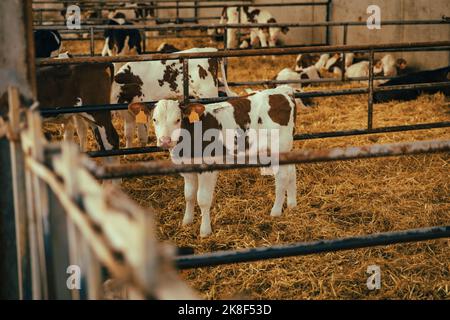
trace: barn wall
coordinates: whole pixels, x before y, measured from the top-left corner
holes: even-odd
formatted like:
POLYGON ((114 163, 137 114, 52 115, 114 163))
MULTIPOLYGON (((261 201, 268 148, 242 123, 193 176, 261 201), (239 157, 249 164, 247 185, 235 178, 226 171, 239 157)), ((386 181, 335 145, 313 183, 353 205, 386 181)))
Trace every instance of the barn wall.
MULTIPOLYGON (((441 19, 442 15, 450 15, 450 1, 446 0, 433 0, 430 6, 431 0, 333 0, 331 17, 333 21, 365 21, 369 15, 365 13, 367 8, 370 4, 376 4, 381 8, 381 20, 412 20, 441 19)), ((353 27, 349 28, 348 39, 348 44, 388 43, 397 42, 445 41, 450 39, 450 24, 445 25, 399 26, 382 26, 380 30, 370 30, 365 27, 353 27)), ((398 53, 397 55, 405 58, 411 66, 422 68, 434 68, 450 65, 450 54, 447 52, 415 52, 411 53, 398 53)), ((332 36, 331 40, 333 44, 342 44, 342 28, 333 28, 332 36)))
MULTIPOLYGON (((450 0, 433 0, 430 6, 430 0, 332 0, 331 21, 365 21, 368 16, 365 11, 369 5, 375 4, 381 7, 381 20, 387 20, 439 19, 444 15, 450 15, 450 0)), ((403 26, 382 26, 382 30, 370 30, 365 27, 349 27, 347 44, 391 43, 396 42, 441 41, 450 39, 450 24, 445 25, 403 26)), ((325 21, 326 8, 317 6, 299 7, 272 7, 268 8, 279 22, 321 22, 325 21)), ((401 56, 408 60, 410 66, 422 68, 434 68, 450 65, 450 54, 446 52, 417 52, 415 53, 398 53, 397 56, 401 56)), ((325 42, 325 28, 291 28, 286 38, 287 44, 317 44, 325 42)), ((342 27, 333 27, 331 31, 331 44, 342 44, 343 35, 342 27)), ((268 3, 279 2, 283 3, 296 2, 323 2, 323 0, 254 0, 255 3, 268 3)), ((220 15, 221 9, 204 9, 200 10, 200 16, 209 16, 220 15)), ((217 22, 211 19, 210 23, 217 22)))

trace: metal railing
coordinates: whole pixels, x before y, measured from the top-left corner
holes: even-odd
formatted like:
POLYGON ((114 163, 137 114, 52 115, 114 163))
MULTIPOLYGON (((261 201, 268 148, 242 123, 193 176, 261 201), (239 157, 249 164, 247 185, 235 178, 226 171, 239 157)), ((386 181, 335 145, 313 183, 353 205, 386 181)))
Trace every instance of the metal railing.
MULTIPOLYGON (((416 50, 450 50, 450 41, 440 41, 438 42, 382 44, 372 45, 353 45, 313 47, 269 48, 256 50, 254 49, 234 51, 229 50, 214 52, 190 53, 156 54, 135 56, 109 57, 95 57, 64 59, 43 59, 37 62, 39 66, 84 63, 93 63, 116 62, 171 60, 180 60, 185 65, 189 59, 212 58, 242 57, 268 55, 334 52, 369 52, 370 62, 373 66, 374 53, 381 51, 416 50)), ((449 127, 450 121, 442 122, 414 124, 409 125, 373 128, 373 97, 375 93, 388 91, 401 90, 441 88, 450 86, 450 82, 436 83, 425 83, 394 86, 374 87, 373 82, 379 79, 374 76, 372 67, 367 78, 360 78, 356 80, 368 80, 368 88, 356 88, 295 93, 296 98, 323 97, 341 95, 368 94, 367 129, 356 129, 344 131, 309 133, 295 136, 294 140, 301 140, 318 138, 337 137, 388 132, 394 132, 449 127)), ((78 107, 62 106, 58 108, 41 108, 41 114, 45 116, 51 116, 64 113, 75 113, 114 110, 124 110, 128 108, 128 104, 116 104, 112 105, 92 106, 82 106, 78 107)), ((97 151, 89 154, 97 157, 115 155, 135 154, 162 151, 156 147, 148 147, 143 149, 135 148, 123 149, 122 151, 114 150, 97 151)), ((228 100, 228 97, 200 99, 189 99, 188 89, 185 89, 184 94, 185 103, 193 102, 210 103, 228 100)), ((187 78, 188 70, 183 68, 183 87, 188 88, 187 78)), ((279 81, 271 81, 265 80, 263 84, 279 84, 279 81)), ((303 80, 297 81, 283 81, 280 83, 290 83, 307 82, 303 80)), ((151 106, 158 101, 146 101, 146 105, 151 106)), ((247 82, 235 82, 231 85, 249 84, 247 82)), ((343 71, 345 74, 345 65, 343 71)))

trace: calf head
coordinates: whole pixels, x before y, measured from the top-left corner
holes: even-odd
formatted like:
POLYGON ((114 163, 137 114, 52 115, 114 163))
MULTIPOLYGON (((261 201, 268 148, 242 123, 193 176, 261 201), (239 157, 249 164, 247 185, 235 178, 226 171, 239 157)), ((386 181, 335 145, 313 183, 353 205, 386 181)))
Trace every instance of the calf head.
POLYGON ((374 63, 373 67, 373 71, 374 75, 383 75, 383 64, 381 60, 375 60, 374 63))
POLYGON ((396 61, 396 65, 399 70, 402 70, 406 69, 407 65, 407 61, 406 60, 402 58, 398 58, 396 61))
MULTIPOLYGON (((181 124, 184 118, 188 117, 192 111, 196 112, 198 117, 204 112, 204 106, 199 104, 191 104, 184 108, 178 100, 160 100, 155 105, 153 109, 152 119, 151 121, 153 124, 157 142, 157 146, 166 149, 173 148, 179 140, 181 124)), ((136 103, 131 103, 128 108, 136 117, 142 112, 149 115, 150 111, 144 104, 138 102, 136 103)))
MULTIPOLYGON (((286 27, 273 27, 269 28, 269 43, 271 47, 276 46, 281 36, 281 34, 287 34, 287 33, 289 30, 289 28, 285 26, 286 27)), ((276 19, 272 18, 267 21, 269 23, 275 23, 277 22, 276 19)))
POLYGON ((317 62, 319 58, 317 55, 313 55, 308 53, 304 54, 299 54, 296 59, 295 71, 300 72, 304 69, 305 69, 313 65, 317 62))

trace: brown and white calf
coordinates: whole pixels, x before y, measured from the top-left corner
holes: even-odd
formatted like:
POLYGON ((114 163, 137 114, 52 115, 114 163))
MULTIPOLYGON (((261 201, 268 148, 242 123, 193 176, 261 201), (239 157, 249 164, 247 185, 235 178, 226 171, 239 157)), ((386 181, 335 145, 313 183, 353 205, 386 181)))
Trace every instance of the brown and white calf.
MULTIPOLYGON (((165 99, 176 99, 183 96, 183 68, 182 63, 178 60, 163 60, 161 61, 129 62, 122 66, 115 75, 112 87, 111 96, 111 103, 114 104, 119 103, 119 104, 158 100, 165 99)), ((213 58, 206 59, 190 59, 188 64, 189 74, 189 96, 196 98, 209 98, 218 97, 219 93, 218 64, 218 60, 213 58)), ((137 117, 128 110, 118 112, 124 120, 126 143, 126 147, 132 147, 136 126, 138 130, 138 137, 141 145, 146 145, 148 141, 149 117, 150 111, 145 107, 142 113, 137 117)), ((214 52, 218 50, 214 48, 195 48, 182 51, 179 53, 210 52, 214 52)), ((224 78, 225 90, 228 96, 235 95, 228 88, 225 77, 224 78)), ((222 62, 222 74, 224 75, 222 62)))
MULTIPOLYGON (((277 21, 269 11, 252 7, 244 6, 240 7, 225 7, 223 10, 220 22, 222 24, 235 24, 240 23, 244 24, 257 23, 267 23, 269 27, 252 28, 250 30, 250 46, 254 47, 259 38, 259 40, 261 47, 275 47, 280 38, 282 33, 286 34, 290 29, 286 27, 281 28, 279 27, 270 27, 270 23, 276 23, 277 21), (239 17, 239 10, 240 12, 240 20, 239 17)), ((237 42, 237 35, 238 29, 234 28, 227 28, 227 48, 236 48, 240 46, 237 42)))
MULTIPOLYGON (((92 65, 68 65, 50 66, 38 68, 36 73, 37 77, 37 96, 39 103, 42 108, 71 107, 73 106, 109 104, 111 86, 112 78, 114 71, 112 64, 96 64, 92 65)), ((62 114, 56 117, 45 119, 48 121, 61 121, 64 127, 64 139, 70 140, 74 140, 74 132, 76 128, 80 143, 81 151, 87 151, 87 128, 90 127, 101 150, 106 150, 117 149, 119 146, 119 137, 112 123, 111 115, 111 111, 100 111, 74 114, 62 114)))
MULTIPOLYGON (((222 150, 230 155, 236 155, 235 137, 244 137, 245 142, 240 145, 245 151, 241 154, 251 155, 250 150, 269 151, 276 154, 290 151, 293 146, 293 136, 295 124, 296 106, 293 96, 294 92, 290 86, 281 86, 274 89, 263 90, 245 97, 233 98, 225 102, 204 105, 200 104, 191 104, 185 107, 181 106, 179 102, 174 100, 161 100, 155 106, 152 117, 158 146, 171 150, 171 159, 176 163, 182 159, 188 163, 200 159, 204 164, 209 155, 217 157, 222 150), (212 139, 215 144, 214 152, 209 153, 212 139), (274 131, 277 139, 270 139, 274 131), (195 143, 199 145, 196 150, 195 143)), ((201 219, 200 236, 204 237, 211 233, 210 213, 218 172, 214 171, 200 173, 182 173, 185 182, 184 189, 186 205, 183 221, 183 226, 192 223, 194 218, 194 208, 196 199, 201 211, 201 219)), ((275 201, 271 211, 271 216, 280 216, 287 195, 287 207, 291 208, 297 206, 296 193, 296 172, 295 165, 279 166, 275 172, 275 201)), ((136 103, 129 106, 131 112, 138 113, 145 107, 141 104, 136 103)))

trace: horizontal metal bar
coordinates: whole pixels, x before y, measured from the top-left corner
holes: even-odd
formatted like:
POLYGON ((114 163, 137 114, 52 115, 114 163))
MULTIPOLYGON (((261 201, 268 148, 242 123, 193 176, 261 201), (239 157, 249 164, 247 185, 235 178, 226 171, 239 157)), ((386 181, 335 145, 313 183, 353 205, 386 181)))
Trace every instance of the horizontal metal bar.
MULTIPOLYGON (((357 147, 336 148, 316 150, 300 150, 272 155, 272 159, 276 158, 279 165, 310 163, 320 162, 350 160, 405 155, 411 155, 427 153, 446 152, 450 151, 450 140, 432 140, 430 141, 422 141, 403 143, 382 144, 357 147)), ((107 179, 128 178, 151 175, 165 175, 179 173, 190 173, 195 172, 199 173, 209 171, 225 170, 262 167, 270 166, 270 163, 261 163, 257 162, 241 164, 235 163, 224 163, 224 157, 219 157, 215 158, 208 158, 209 164, 205 164, 203 159, 197 159, 200 164, 193 164, 193 159, 186 159, 185 163, 181 164, 176 164, 169 160, 158 160, 146 162, 138 162, 118 165, 90 166, 91 173, 99 179, 107 179)))
POLYGON ((450 46, 450 41, 438 41, 434 42, 414 42, 400 43, 382 44, 360 45, 339 45, 315 47, 317 46, 303 47, 273 48, 236 50, 226 50, 214 52, 181 53, 161 54, 149 54, 133 56, 97 57, 76 58, 62 59, 55 59, 49 58, 36 60, 37 66, 44 66, 66 64, 78 64, 83 63, 87 64, 119 62, 144 61, 175 60, 186 58, 192 59, 211 58, 236 57, 272 55, 284 55, 304 53, 337 52, 368 51, 382 51, 386 49, 419 48, 421 49, 431 47, 450 46))
MULTIPOLYGON (((393 126, 374 128, 370 130, 364 129, 359 129, 339 131, 321 132, 317 132, 294 135, 294 140, 304 140, 328 138, 343 137, 359 135, 366 135, 384 133, 403 132, 407 131, 422 130, 443 128, 450 127, 450 121, 448 122, 444 122, 426 123, 409 125, 393 126)), ((123 155, 142 154, 158 152, 164 152, 168 151, 155 146, 145 147, 127 148, 115 150, 111 150, 91 151, 86 153, 92 158, 99 157, 118 156, 123 155)))
POLYGON ((104 157, 114 156, 127 155, 141 154, 150 153, 160 152, 164 152, 167 151, 156 146, 150 146, 148 147, 142 147, 130 148, 111 150, 107 150, 93 151, 87 152, 87 155, 91 157, 91 158, 104 157))
MULTIPOLYGON (((81 29, 73 30, 73 32, 82 33, 89 31, 89 28, 93 28, 98 30, 113 29, 136 29, 149 31, 182 30, 202 30, 224 28, 225 26, 228 28, 253 28, 266 27, 269 25, 272 27, 290 27, 295 28, 308 27, 330 27, 353 26, 366 26, 366 22, 354 21, 346 21, 340 22, 336 21, 334 22, 295 23, 246 23, 224 24, 219 23, 203 25, 199 24, 183 25, 169 25, 149 26, 140 24, 126 25, 81 25, 81 29)), ((445 20, 388 20, 383 22, 383 26, 406 25, 429 25, 450 24, 450 22, 445 20)), ((67 30, 67 27, 63 25, 61 26, 43 25, 34 27, 35 30, 67 30)))
POLYGON ((450 226, 439 226, 432 227, 380 233, 330 240, 324 240, 266 247, 261 247, 238 250, 222 251, 218 251, 204 254, 179 256, 174 260, 175 266, 179 269, 186 269, 237 263, 251 262, 270 259, 282 258, 338 251, 397 244, 411 242, 423 241, 450 237, 450 226))
MULTIPOLYGON (((124 7, 102 6, 101 8, 104 10, 113 10, 117 9, 124 10, 149 9, 195 9, 218 8, 222 8, 225 6, 222 4, 200 4, 198 5, 164 5, 160 6, 156 5, 148 5, 137 7, 124 7)), ((293 7, 302 6, 300 7, 309 6, 326 6, 328 2, 293 2, 291 3, 255 3, 251 4, 251 7, 288 7, 286 6, 293 7)), ((62 9, 48 8, 33 8, 33 12, 60 12, 62 9)), ((232 6, 241 6, 248 5, 248 3, 236 3, 232 6)))
MULTIPOLYGON (((251 2, 254 0, 150 0, 152 1, 146 0, 133 0, 132 2, 137 4, 141 4, 141 3, 145 4, 149 2, 161 3, 174 2, 178 2, 182 3, 187 2, 197 2, 201 3, 206 2, 246 2, 251 2)), ((100 4, 102 5, 110 3, 113 4, 119 4, 123 3, 123 0, 89 0, 89 2, 81 2, 81 6, 85 6, 87 7, 93 4, 100 4)), ((39 5, 42 4, 62 4, 62 0, 40 0, 38 1, 33 1, 33 4, 39 5)), ((80 3, 80 0, 63 0, 66 4, 73 3, 80 3)), ((118 9, 122 8, 122 6, 117 6, 118 9)))
MULTIPOLYGON (((128 104, 110 104, 108 105, 86 105, 77 107, 67 106, 52 108, 40 108, 40 112, 42 116, 53 116, 61 114, 65 114, 102 111, 125 110, 128 108, 128 104)), ((368 93, 368 88, 352 88, 350 89, 332 90, 322 91, 298 92, 294 94, 296 98, 327 97, 332 96, 363 94, 368 93)), ((421 89, 446 87, 450 86, 450 82, 440 82, 438 83, 433 83, 415 84, 378 87, 375 90, 375 92, 395 91, 409 89, 421 89)), ((191 99, 188 102, 197 103, 202 103, 206 104, 225 101, 232 98, 237 98, 235 97, 219 97, 215 98, 191 99)), ((150 107, 154 105, 159 101, 155 100, 142 103, 150 107)), ((283 83, 288 81, 279 81, 283 83)))
POLYGON ((393 126, 374 128, 370 130, 366 129, 346 130, 342 131, 320 132, 314 133, 299 134, 294 136, 294 140, 301 140, 318 139, 325 138, 342 137, 359 135, 363 135, 383 133, 403 132, 406 131, 421 130, 443 128, 450 127, 450 121, 445 122, 425 123, 419 124, 407 125, 393 126))

